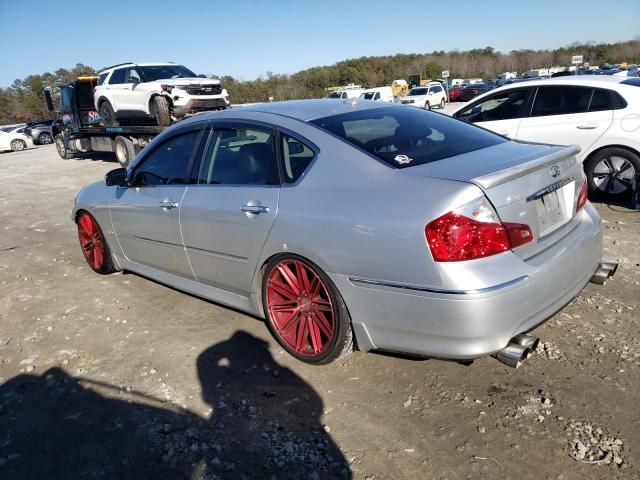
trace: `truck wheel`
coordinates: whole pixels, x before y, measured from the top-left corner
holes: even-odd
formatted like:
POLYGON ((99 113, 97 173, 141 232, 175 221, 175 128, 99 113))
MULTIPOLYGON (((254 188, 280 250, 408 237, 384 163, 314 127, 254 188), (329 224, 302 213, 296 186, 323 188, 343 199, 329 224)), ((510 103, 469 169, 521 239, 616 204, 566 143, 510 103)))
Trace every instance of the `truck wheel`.
POLYGON ((116 157, 121 166, 125 168, 128 166, 135 155, 135 147, 133 143, 129 138, 121 136, 117 136, 115 139, 115 146, 114 148, 116 157))
POLYGON ((166 98, 159 95, 153 98, 154 114, 158 126, 169 126, 171 123, 171 119, 168 102, 166 98))
POLYGON ((116 118, 113 108, 108 101, 104 101, 100 106, 100 111, 99 111, 103 125, 107 127, 115 127, 120 126, 116 118))
POLYGON ((66 160, 72 158, 72 156, 64 141, 62 134, 58 134, 54 137, 56 148, 60 157, 66 160))

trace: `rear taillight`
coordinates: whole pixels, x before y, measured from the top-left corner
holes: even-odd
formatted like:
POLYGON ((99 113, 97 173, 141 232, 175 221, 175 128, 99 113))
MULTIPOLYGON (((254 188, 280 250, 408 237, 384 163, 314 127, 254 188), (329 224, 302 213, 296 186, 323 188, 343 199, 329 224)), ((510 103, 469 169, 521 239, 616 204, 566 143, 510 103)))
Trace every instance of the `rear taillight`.
POLYGON ((428 223, 425 228, 425 234, 433 259, 439 262, 447 262, 468 260, 485 257, 506 251, 527 243, 534 238, 528 225, 513 223, 501 223, 495 211, 487 199, 481 198, 463 206, 428 223))
POLYGON ((588 185, 586 179, 584 179, 582 186, 578 195, 576 206, 576 212, 577 212, 582 208, 583 208, 587 201, 588 193, 588 185))

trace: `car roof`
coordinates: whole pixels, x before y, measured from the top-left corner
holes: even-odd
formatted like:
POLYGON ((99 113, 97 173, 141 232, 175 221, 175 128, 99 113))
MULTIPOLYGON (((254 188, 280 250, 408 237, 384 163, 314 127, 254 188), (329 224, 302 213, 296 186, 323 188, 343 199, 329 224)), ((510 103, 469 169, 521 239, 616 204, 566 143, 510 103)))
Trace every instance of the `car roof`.
POLYGON ((608 84, 610 85, 619 83, 629 77, 617 77, 606 75, 570 75, 564 76, 516 82, 500 87, 502 88, 513 88, 540 85, 569 85, 594 87, 603 86, 603 84, 608 84))
POLYGON ((239 105, 234 108, 236 112, 241 111, 267 113, 285 116, 307 122, 317 119, 351 112, 385 107, 386 108, 408 108, 399 104, 389 103, 382 105, 378 102, 374 101, 360 100, 320 99, 318 100, 298 100, 274 102, 257 104, 246 106, 239 105))
POLYGON ((139 63, 127 62, 119 64, 110 66, 100 70, 99 74, 101 74, 117 68, 126 68, 132 66, 163 66, 178 65, 173 62, 149 62, 139 63))

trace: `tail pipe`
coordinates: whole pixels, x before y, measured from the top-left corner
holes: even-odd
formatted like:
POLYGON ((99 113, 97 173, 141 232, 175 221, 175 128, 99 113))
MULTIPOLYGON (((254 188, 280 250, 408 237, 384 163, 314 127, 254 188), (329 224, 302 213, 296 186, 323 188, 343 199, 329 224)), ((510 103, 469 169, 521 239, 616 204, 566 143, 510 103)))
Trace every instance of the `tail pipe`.
POLYGON ((591 278, 590 282, 600 285, 604 285, 616 272, 618 267, 618 262, 601 262, 598 266, 595 272, 591 278))
POLYGON ((531 335, 523 334, 519 334, 509 341, 507 346, 494 354, 495 358, 510 367, 517 368, 523 364, 535 351, 539 342, 539 338, 531 335))

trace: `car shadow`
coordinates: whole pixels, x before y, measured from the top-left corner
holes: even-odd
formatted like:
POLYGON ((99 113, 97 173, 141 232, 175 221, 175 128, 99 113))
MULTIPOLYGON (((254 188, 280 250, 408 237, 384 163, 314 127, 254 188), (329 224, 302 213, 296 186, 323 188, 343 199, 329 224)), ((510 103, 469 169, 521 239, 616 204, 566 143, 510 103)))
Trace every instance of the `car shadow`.
POLYGON ((41 375, 21 374, 0 385, 0 478, 23 479, 115 478, 122 479, 176 479, 275 478, 279 479, 318 478, 351 478, 351 471, 342 453, 322 427, 323 402, 314 389, 291 370, 277 363, 271 355, 265 342, 243 331, 238 331, 232 337, 209 348, 198 356, 197 365, 203 400, 211 407, 212 414, 207 418, 144 394, 84 378, 74 377, 59 368, 51 368, 41 375))
POLYGON ((75 153, 70 160, 80 161, 83 160, 97 161, 101 161, 109 163, 118 163, 115 155, 111 152, 88 152, 86 153, 75 153))

